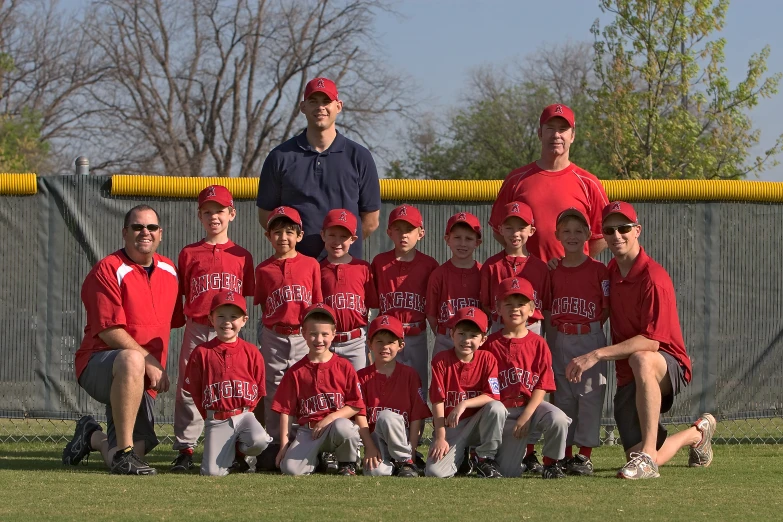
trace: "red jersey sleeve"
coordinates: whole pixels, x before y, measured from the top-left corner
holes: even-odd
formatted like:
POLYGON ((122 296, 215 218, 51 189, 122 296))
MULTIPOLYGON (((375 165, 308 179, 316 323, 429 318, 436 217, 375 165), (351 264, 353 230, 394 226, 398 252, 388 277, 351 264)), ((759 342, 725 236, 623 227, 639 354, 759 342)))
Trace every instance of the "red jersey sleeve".
POLYGON ((251 372, 255 379, 258 389, 258 400, 260 401, 262 397, 266 397, 265 378, 265 366, 263 358, 258 349, 252 344, 248 343, 250 347, 249 353, 251 354, 252 362, 251 372))
POLYGON ((540 389, 548 392, 555 391, 556 387, 554 377, 552 366, 552 359, 551 352, 546 341, 542 338, 540 341, 540 348, 535 361, 536 367, 536 372, 539 376, 538 382, 534 385, 533 390, 540 389))
POLYGON ((419 376, 415 371, 410 373, 411 375, 409 382, 409 388, 408 392, 410 397, 412 397, 412 409, 410 413, 409 421, 412 422, 418 420, 422 420, 431 417, 432 413, 426 402, 426 400, 419 376))
POLYGON ((294 417, 298 416, 297 403, 297 391, 296 380, 293 373, 289 371, 284 374, 280 384, 277 389, 272 404, 272 410, 278 413, 284 413, 294 417))
POLYGON ((640 324, 645 325, 641 333, 643 336, 667 345, 671 343, 671 325, 668 319, 670 313, 669 310, 674 308, 676 304, 674 297, 670 295, 667 289, 653 283, 649 283, 642 297, 640 312, 641 321, 640 324))
POLYGON ((492 353, 488 351, 483 351, 486 355, 485 360, 486 358, 484 373, 482 377, 482 393, 490 396, 496 400, 500 400, 500 394, 498 376, 498 364, 496 359, 492 353))
MULTIPOLYGON (((172 313, 171 328, 178 328, 183 327, 186 323, 186 318, 184 314, 184 303, 182 295, 178 295, 176 299, 174 309, 172 313)), ((182 284, 179 282, 182 280, 181 273, 177 274, 178 280, 178 284, 182 284)))
POLYGON ((203 357, 201 348, 197 347, 192 353, 187 366, 187 374, 185 378, 183 389, 187 392, 190 393, 196 407, 201 414, 202 418, 206 418, 206 411, 203 405, 203 387, 202 383, 203 367, 203 357))
POLYGON ((380 308, 378 294, 372 268, 371 266, 367 265, 367 278, 364 285, 365 297, 365 305, 367 309, 375 309, 380 308))
POLYGON ((188 279, 186 269, 188 265, 188 257, 185 249, 180 251, 178 258, 177 267, 179 277, 178 282, 179 290, 179 294, 182 298, 187 299, 187 286, 186 282, 188 279))
POLYGON ((542 310, 551 311, 552 307, 552 283, 551 274, 548 269, 545 273, 544 280, 542 287, 542 294, 540 299, 542 306, 542 310))
POLYGON ((445 401, 446 393, 444 382, 444 369, 442 365, 439 361, 433 361, 431 368, 431 381, 429 392, 430 402, 434 404, 445 401))
POLYGON ((494 310, 494 299, 491 294, 492 282, 491 266, 489 263, 485 263, 481 268, 480 273, 480 301, 483 307, 487 310, 494 310))
POLYGON ((315 304, 319 303, 323 303, 323 295, 321 285, 321 277, 320 266, 316 261, 313 264, 312 295, 312 299, 311 303, 315 304))
POLYGON ((590 178, 585 182, 590 200, 589 216, 591 232, 591 240, 594 240, 603 238, 602 227, 602 213, 609 200, 605 190, 601 182, 594 176, 590 174, 590 178))
POLYGON ((349 365, 348 369, 350 370, 347 377, 347 384, 344 397, 345 399, 345 405, 359 409, 356 415, 366 415, 366 410, 361 388, 357 374, 353 367, 349 365))
POLYGON ((426 304, 425 313, 427 317, 439 317, 439 308, 443 279, 442 275, 444 270, 439 269, 435 269, 431 274, 428 281, 426 297, 426 304))
POLYGON ((601 303, 602 308, 609 308, 610 304, 610 277, 608 268, 603 263, 597 262, 597 267, 598 283, 601 289, 602 296, 601 303))
POLYGON ((255 295, 255 276, 254 263, 252 255, 249 251, 244 254, 244 266, 242 294, 246 297, 251 297, 255 295))
POLYGON ((127 326, 120 287, 116 279, 111 274, 111 268, 108 263, 103 263, 93 274, 93 278, 88 278, 82 288, 82 299, 85 306, 87 317, 87 324, 97 325, 94 331, 96 335, 110 327, 127 326))

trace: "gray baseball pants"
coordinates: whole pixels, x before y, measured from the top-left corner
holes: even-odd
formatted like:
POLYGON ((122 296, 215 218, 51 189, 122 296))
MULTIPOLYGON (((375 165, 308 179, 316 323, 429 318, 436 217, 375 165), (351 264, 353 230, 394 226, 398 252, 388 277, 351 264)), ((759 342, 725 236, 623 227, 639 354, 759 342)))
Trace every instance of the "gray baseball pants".
POLYGON ((398 354, 396 359, 402 363, 412 367, 419 375, 423 390, 428 390, 428 379, 430 367, 429 360, 429 352, 427 340, 427 333, 425 329, 420 334, 414 335, 406 335, 404 340, 405 346, 398 354))
POLYGON ((366 326, 361 334, 358 338, 344 342, 333 342, 330 349, 335 354, 348 360, 357 372, 367 366, 367 358, 365 349, 366 345, 366 326))
POLYGON ((259 324, 259 335, 258 339, 260 351, 264 360, 266 379, 265 385, 267 394, 264 398, 264 417, 266 430, 276 443, 280 441, 280 414, 271 410, 274 396, 285 372, 297 362, 307 355, 308 349, 305 340, 301 334, 287 336, 277 333, 270 329, 259 324))
POLYGON ((408 437, 408 431, 402 416, 389 410, 383 410, 378 413, 375 428, 372 434, 373 440, 381 455, 382 461, 380 465, 372 470, 365 469, 364 474, 370 476, 392 476, 394 469, 393 461, 406 461, 412 458, 412 449, 408 437))
POLYGON ((502 442, 496 456, 500 473, 507 478, 519 477, 523 473, 522 461, 526 453, 526 447, 528 443, 535 443, 543 432, 544 442, 542 451, 544 456, 557 460, 563 459, 565 455, 566 438, 571 419, 558 408, 548 402, 542 402, 534 412, 529 423, 527 439, 516 439, 513 434, 516 422, 525 407, 515 407, 508 410, 508 416, 503 427, 502 442))
POLYGON ((257 456, 267 447, 272 440, 252 412, 246 412, 224 420, 215 420, 213 416, 214 412, 208 411, 208 416, 205 426, 204 452, 200 470, 200 475, 219 476, 226 476, 235 459, 237 448, 241 453, 251 456, 257 456))
POLYGON ((298 426, 294 439, 287 450, 280 467, 283 474, 288 475, 304 475, 312 473, 316 468, 318 461, 318 457, 321 452, 329 452, 333 453, 338 462, 356 462, 359 455, 359 445, 361 441, 358 428, 351 420, 340 418, 332 422, 317 439, 312 439, 312 430, 307 426, 298 426))
POLYGON ((179 358, 177 384, 174 411, 174 441, 172 448, 176 451, 195 447, 204 427, 204 422, 190 394, 184 391, 183 387, 187 372, 187 364, 192 353, 197 346, 215 338, 216 334, 212 327, 197 323, 188 318, 185 326, 179 358))
POLYGON ((462 463, 466 447, 474 447, 479 458, 495 458, 501 445, 504 424, 509 413, 501 402, 493 400, 485 405, 473 416, 460 420, 457 426, 453 428, 446 428, 446 439, 450 447, 446 455, 437 462, 428 457, 426 464, 425 475, 430 477, 447 478, 453 476, 457 471, 462 463))
POLYGON ((554 404, 574 421, 569 427, 566 445, 576 445, 594 448, 600 446, 600 431, 602 411, 607 389, 607 361, 601 361, 583 373, 579 383, 572 383, 565 377, 565 370, 569 362, 574 358, 606 345, 606 339, 599 321, 590 324, 591 332, 580 335, 568 335, 558 332, 552 345, 553 368, 557 390, 554 394, 554 404))

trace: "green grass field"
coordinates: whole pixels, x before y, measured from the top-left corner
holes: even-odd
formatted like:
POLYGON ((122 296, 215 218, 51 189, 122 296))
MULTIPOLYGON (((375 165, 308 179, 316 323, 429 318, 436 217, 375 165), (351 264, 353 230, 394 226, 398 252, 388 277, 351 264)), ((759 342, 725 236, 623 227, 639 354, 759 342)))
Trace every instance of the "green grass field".
POLYGON ((623 462, 620 447, 598 447, 592 456, 597 469, 595 477, 575 477, 549 482, 533 476, 519 479, 485 480, 464 477, 444 480, 322 476, 292 478, 269 474, 237 475, 219 478, 165 474, 173 455, 167 447, 158 447, 148 458, 161 474, 154 477, 121 477, 109 475, 96 458, 86 466, 64 469, 60 463, 60 450, 52 444, 42 443, 0 444, 0 488, 4 496, 0 506, 0 520, 87 520, 92 519, 137 520, 143 518, 178 520, 240 519, 307 520, 480 520, 642 520, 734 520, 747 517, 756 520, 779 520, 783 505, 781 496, 783 445, 717 445, 713 465, 707 469, 688 469, 686 451, 681 451, 671 464, 661 468, 662 478, 640 482, 623 481, 613 477, 623 462))

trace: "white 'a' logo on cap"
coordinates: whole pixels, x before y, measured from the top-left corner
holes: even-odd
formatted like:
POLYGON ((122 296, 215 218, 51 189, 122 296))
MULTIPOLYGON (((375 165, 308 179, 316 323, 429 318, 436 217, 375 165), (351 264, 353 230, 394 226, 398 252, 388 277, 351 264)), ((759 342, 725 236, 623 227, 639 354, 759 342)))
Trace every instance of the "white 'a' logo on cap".
POLYGON ((323 79, 322 78, 318 78, 317 81, 317 88, 325 88, 325 83, 323 79))
POLYGON ((230 291, 226 293, 225 298, 226 301, 235 301, 233 292, 231 291, 230 291))
POLYGON ((560 105, 556 105, 555 110, 554 112, 557 114, 562 114, 563 112, 562 106, 560 105))
POLYGON ((456 220, 463 221, 467 220, 466 213, 462 212, 463 213, 459 213, 456 220))
POLYGON ((208 186, 207 189, 206 197, 215 197, 216 195, 215 187, 213 186, 208 186))
POLYGON ((347 220, 347 215, 345 211, 342 211, 339 216, 338 219, 339 221, 346 222, 347 220))
POLYGON ((285 209, 282 205, 281 207, 278 207, 276 213, 281 215, 285 215, 286 214, 285 209))
POLYGON ((621 209, 621 204, 618 202, 616 202, 612 204, 611 211, 620 211, 621 209))
POLYGON ((407 207, 404 205, 403 205, 399 207, 399 210, 398 215, 401 216, 407 216, 407 207))
POLYGON ((382 316, 381 319, 380 324, 383 325, 387 325, 389 324, 389 320, 388 316, 382 316))
POLYGON ((515 213, 519 213, 520 211, 519 205, 518 203, 514 203, 511 209, 511 212, 515 213))
POLYGON ((472 307, 467 308, 466 317, 475 317, 475 309, 472 307))
POLYGON ((513 278, 515 279, 512 279, 511 286, 512 289, 518 289, 520 288, 519 281, 517 278, 513 278))

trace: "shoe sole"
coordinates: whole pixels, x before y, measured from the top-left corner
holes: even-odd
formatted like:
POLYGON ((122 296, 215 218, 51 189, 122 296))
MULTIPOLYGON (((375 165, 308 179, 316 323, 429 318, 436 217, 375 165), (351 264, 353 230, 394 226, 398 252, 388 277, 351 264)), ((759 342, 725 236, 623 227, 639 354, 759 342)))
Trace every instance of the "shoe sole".
MULTIPOLYGON (((708 423, 708 427, 705 434, 709 434, 708 442, 704 445, 708 444, 710 449, 709 454, 708 452, 709 457, 706 463, 702 464, 699 460, 697 455, 694 462, 690 460, 693 458, 693 452, 689 452, 689 467, 695 467, 704 468, 709 467, 713 459, 712 444, 712 440, 717 426, 717 422, 713 415, 706 413, 700 416, 699 420, 706 419, 708 423)), ((695 450, 695 448, 691 448, 691 450, 695 450)))
POLYGON ((649 479, 660 478, 660 474, 656 473, 655 475, 642 477, 626 477, 622 472, 618 472, 616 476, 620 479, 629 480, 640 480, 649 479))

